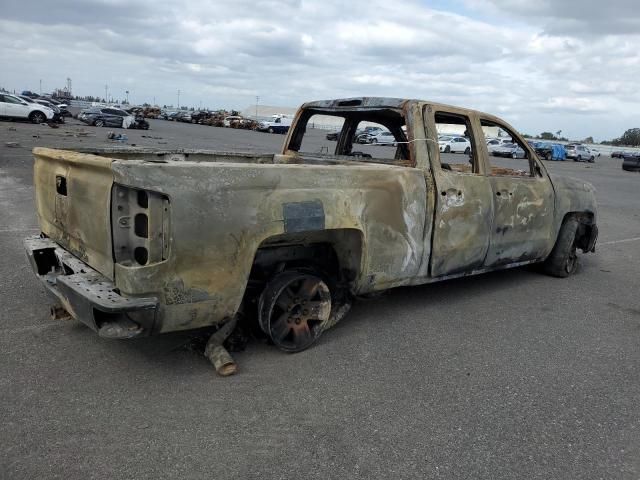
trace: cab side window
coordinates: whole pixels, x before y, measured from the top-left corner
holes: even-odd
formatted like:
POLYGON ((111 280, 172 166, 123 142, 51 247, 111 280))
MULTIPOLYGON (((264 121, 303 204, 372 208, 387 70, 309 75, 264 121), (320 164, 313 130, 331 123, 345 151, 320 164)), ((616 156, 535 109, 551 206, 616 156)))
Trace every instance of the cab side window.
POLYGON ((494 176, 504 176, 527 177, 533 177, 532 160, 526 147, 511 131, 504 126, 492 121, 481 119, 481 125, 483 134, 489 157, 490 170, 488 174, 494 176))
POLYGON ((479 167, 477 155, 473 148, 472 128, 469 118, 463 115, 456 114, 445 112, 435 112, 435 122, 438 139, 438 149, 439 151, 441 170, 455 174, 479 174, 479 167))

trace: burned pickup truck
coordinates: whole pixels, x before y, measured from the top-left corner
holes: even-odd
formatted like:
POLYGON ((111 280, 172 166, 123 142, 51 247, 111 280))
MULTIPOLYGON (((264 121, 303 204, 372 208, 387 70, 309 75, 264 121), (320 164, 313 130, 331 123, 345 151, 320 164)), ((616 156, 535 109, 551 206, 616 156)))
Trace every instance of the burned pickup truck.
POLYGON ((24 241, 34 271, 57 300, 53 315, 69 314, 107 338, 128 338, 207 327, 213 332, 205 352, 222 375, 232 373, 236 367, 222 344, 241 317, 253 322, 278 348, 291 353, 308 348, 346 313, 353 297, 407 285, 417 285, 534 263, 549 274, 563 278, 577 271, 577 251, 593 252, 597 236, 595 190, 583 181, 550 175, 533 150, 511 126, 492 115, 423 101, 382 98, 356 98, 306 103, 299 109, 280 154, 241 154, 190 150, 160 151, 124 149, 73 151, 34 148, 36 202, 41 234, 24 241), (493 158, 486 148, 486 137, 508 135, 525 153, 525 159, 493 158), (360 145, 353 140, 356 131, 375 125, 395 136, 392 146, 360 145), (438 133, 463 135, 473 147, 466 154, 439 153, 438 133), (341 125, 337 140, 326 144, 325 133, 311 126, 325 123, 328 116, 341 125))

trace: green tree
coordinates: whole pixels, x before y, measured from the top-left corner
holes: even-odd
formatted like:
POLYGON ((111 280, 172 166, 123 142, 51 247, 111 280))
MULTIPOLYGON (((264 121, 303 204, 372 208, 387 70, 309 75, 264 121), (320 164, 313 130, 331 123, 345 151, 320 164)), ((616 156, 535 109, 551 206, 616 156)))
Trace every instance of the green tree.
POLYGON ((539 136, 540 139, 547 140, 556 140, 556 136, 553 133, 549 132, 542 132, 539 136))
POLYGON ((640 128, 632 128, 627 130, 626 130, 624 134, 618 139, 618 144, 624 145, 635 146, 640 146, 640 128))

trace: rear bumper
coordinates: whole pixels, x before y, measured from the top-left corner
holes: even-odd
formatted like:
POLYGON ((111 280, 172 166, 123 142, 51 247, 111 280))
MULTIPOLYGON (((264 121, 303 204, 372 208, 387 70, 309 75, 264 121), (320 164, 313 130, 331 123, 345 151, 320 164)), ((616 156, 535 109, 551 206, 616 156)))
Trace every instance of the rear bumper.
POLYGON ((24 239, 25 249, 33 270, 51 295, 75 318, 88 326, 101 336, 109 338, 130 338, 149 335, 153 333, 158 307, 157 297, 135 298, 122 296, 112 282, 48 238, 42 238, 37 236, 24 239))

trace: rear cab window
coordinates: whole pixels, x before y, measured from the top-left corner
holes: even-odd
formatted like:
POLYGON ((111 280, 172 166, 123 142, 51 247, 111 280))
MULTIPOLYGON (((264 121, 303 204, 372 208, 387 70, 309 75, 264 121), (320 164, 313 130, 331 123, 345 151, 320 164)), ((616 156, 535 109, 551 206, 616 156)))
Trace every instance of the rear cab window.
POLYGON ((310 158, 363 161, 377 163, 396 164, 406 166, 413 166, 406 128, 405 118, 401 111, 393 108, 364 108, 360 110, 338 111, 331 109, 308 109, 302 113, 296 125, 287 147, 289 151, 296 152, 305 158, 310 158), (335 136, 326 137, 332 132, 338 132, 335 136))

